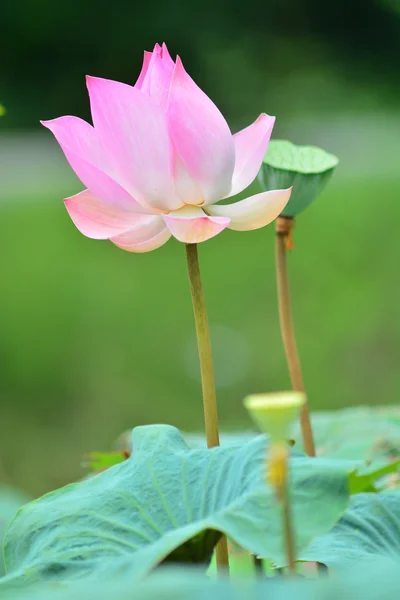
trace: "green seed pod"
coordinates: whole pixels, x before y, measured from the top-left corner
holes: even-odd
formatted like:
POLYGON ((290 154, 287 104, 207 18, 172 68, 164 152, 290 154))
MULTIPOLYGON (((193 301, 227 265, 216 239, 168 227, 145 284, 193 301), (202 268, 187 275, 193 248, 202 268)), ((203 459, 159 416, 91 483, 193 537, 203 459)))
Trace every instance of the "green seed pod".
POLYGON ((244 400, 244 404, 253 420, 261 431, 269 435, 273 444, 284 444, 289 437, 291 425, 299 416, 300 410, 306 400, 305 394, 301 392, 291 391, 283 392, 249 395, 244 400))
POLYGON ((337 157, 319 148, 311 146, 297 146, 288 141, 280 140, 272 140, 269 144, 265 157, 258 176, 259 181, 264 191, 275 189, 285 189, 293 186, 291 197, 281 216, 295 217, 317 198, 330 179, 339 161, 337 157))

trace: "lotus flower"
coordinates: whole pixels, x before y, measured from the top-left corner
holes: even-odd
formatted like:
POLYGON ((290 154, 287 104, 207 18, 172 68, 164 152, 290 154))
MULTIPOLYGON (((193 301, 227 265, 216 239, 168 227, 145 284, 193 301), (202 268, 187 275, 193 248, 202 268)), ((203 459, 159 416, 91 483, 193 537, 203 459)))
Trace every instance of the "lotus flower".
POLYGON ((172 236, 184 243, 198 243, 213 237, 227 227, 240 231, 260 228, 274 220, 283 210, 290 196, 290 189, 266 191, 229 205, 215 205, 217 201, 236 195, 243 190, 255 179, 262 163, 274 123, 274 117, 263 114, 250 126, 234 135, 217 107, 187 74, 179 57, 173 61, 165 45, 156 45, 153 52, 145 52, 142 70, 134 87, 107 79, 87 77, 93 126, 77 117, 67 116, 41 123, 53 132, 73 170, 87 189, 65 200, 65 205, 74 224, 85 236, 96 239, 108 239, 124 250, 135 252, 147 252, 162 246, 172 236))

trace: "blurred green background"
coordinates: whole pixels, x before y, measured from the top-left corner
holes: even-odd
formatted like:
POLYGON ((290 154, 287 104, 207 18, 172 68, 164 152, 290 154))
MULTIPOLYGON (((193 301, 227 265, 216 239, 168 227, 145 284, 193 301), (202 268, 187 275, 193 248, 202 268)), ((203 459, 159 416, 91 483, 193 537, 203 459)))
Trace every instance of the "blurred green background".
MULTIPOLYGON (((262 110, 277 116, 274 137, 320 146, 338 155, 342 161, 326 191, 298 220, 290 266, 296 330, 311 408, 330 409, 359 404, 395 403, 399 401, 400 323, 398 312, 400 296, 398 224, 400 219, 400 6, 398 0, 337 0, 334 4, 307 0, 238 1, 206 0, 197 4, 178 2, 55 2, 20 0, 1 8, 0 100, 8 114, 0 119, 0 481, 39 494, 82 476, 80 464, 84 452, 110 448, 112 440, 128 427, 153 422, 167 422, 189 431, 202 429, 202 407, 194 329, 183 246, 174 240, 150 255, 127 254, 109 243, 87 240, 74 228, 61 199, 82 189, 49 132, 41 131, 37 121, 70 113, 89 118, 84 77, 86 73, 134 83, 140 69, 143 49, 151 50, 156 41, 166 41, 172 54, 180 53, 188 71, 224 112, 234 132, 252 122, 262 110)), ((228 231, 199 247, 211 326, 221 423, 224 430, 250 426, 241 402, 246 393, 288 388, 289 382, 279 331, 275 285, 273 226, 250 234, 228 231)))

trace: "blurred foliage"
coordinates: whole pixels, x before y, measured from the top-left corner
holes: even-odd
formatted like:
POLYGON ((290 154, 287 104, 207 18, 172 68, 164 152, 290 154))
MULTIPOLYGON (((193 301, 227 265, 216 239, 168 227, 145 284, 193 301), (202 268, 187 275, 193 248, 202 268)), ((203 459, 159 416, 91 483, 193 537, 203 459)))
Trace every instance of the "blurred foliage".
MULTIPOLYGON (((368 407, 362 406, 337 410, 312 413, 312 423, 317 449, 317 454, 331 457, 353 459, 358 459, 370 462, 374 461, 384 465, 400 459, 400 406, 384 406, 368 407)), ((303 451, 301 437, 300 425, 296 423, 291 434, 299 450, 303 451)))
POLYGON ((17 591, 10 586, 7 592, 4 588, 7 582, 3 580, 2 600, 87 600, 91 598, 99 600, 179 600, 258 600, 271 597, 275 600, 328 600, 336 599, 351 600, 356 596, 366 600, 397 600, 400 583, 398 564, 392 559, 380 559, 373 561, 361 561, 349 572, 332 577, 306 578, 275 577, 266 579, 260 578, 256 581, 233 573, 229 579, 227 577, 209 578, 196 568, 171 567, 159 569, 144 580, 135 578, 135 564, 130 560, 124 565, 113 569, 103 563, 101 570, 76 580, 65 582, 56 580, 23 590, 17 591))
POLYGON ((172 52, 181 55, 190 72, 206 90, 212 90, 214 99, 234 122, 246 118, 244 111, 259 113, 259 99, 262 94, 272 115, 297 108, 305 97, 308 109, 318 105, 331 109, 338 103, 337 88, 343 88, 345 104, 351 102, 350 89, 374 83, 374 94, 362 94, 360 102, 374 103, 374 96, 398 103, 398 65, 400 61, 400 23, 395 0, 338 0, 326 3, 310 0, 231 1, 228 8, 224 0, 206 0, 196 3, 184 3, 180 1, 141 3, 118 0, 110 4, 104 0, 73 1, 60 5, 48 0, 7 2, 2 12, 2 56, 8 56, 1 64, 0 87, 4 101, 12 110, 6 127, 15 128, 37 127, 40 118, 50 118, 64 114, 89 115, 83 75, 92 74, 133 83, 139 73, 143 50, 152 48, 156 41, 167 41, 172 52))

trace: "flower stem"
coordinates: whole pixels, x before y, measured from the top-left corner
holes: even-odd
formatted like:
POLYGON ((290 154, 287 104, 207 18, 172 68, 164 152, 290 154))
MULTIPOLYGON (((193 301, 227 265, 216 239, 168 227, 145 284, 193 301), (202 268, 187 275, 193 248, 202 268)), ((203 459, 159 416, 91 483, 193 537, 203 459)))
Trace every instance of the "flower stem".
MULTIPOLYGON (((279 311, 281 332, 291 380, 292 388, 296 391, 305 392, 305 388, 295 338, 291 306, 289 282, 287 266, 287 250, 290 245, 291 239, 291 231, 294 225, 294 218, 278 217, 276 224, 276 267, 279 311)), ((308 402, 306 401, 301 409, 300 420, 304 449, 309 456, 315 456, 315 446, 309 412, 308 402)))
MULTIPOLYGON (((201 375, 204 414, 207 444, 208 448, 219 446, 219 433, 214 373, 209 328, 204 294, 199 266, 197 244, 186 244, 186 252, 188 272, 195 322, 201 375)), ((229 567, 227 540, 223 535, 216 547, 217 570, 226 572, 229 567)))
POLYGON ((195 322, 202 384, 203 400, 207 445, 209 448, 219 446, 219 434, 217 408, 211 345, 205 300, 201 277, 198 258, 197 244, 186 244, 186 250, 188 270, 195 322))

